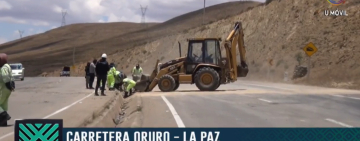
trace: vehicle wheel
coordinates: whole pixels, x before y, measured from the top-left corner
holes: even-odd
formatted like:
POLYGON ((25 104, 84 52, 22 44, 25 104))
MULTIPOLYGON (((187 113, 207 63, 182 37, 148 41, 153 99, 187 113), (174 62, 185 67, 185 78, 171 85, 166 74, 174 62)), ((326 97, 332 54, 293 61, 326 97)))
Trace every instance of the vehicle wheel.
POLYGON ((216 88, 217 90, 221 84, 220 82, 216 88))
POLYGON ((201 68, 196 72, 194 81, 199 90, 204 91, 214 91, 218 88, 220 84, 220 80, 219 75, 216 70, 212 69, 214 68, 205 67, 203 68, 201 68))
POLYGON ((179 87, 180 83, 177 81, 175 81, 175 85, 174 90, 175 92, 179 87))
POLYGON ((21 81, 24 81, 24 78, 22 78, 21 81))
POLYGON ((164 92, 169 92, 174 90, 176 83, 175 84, 175 80, 171 75, 167 75, 167 74, 163 76, 159 79, 158 84, 159 89, 164 92))

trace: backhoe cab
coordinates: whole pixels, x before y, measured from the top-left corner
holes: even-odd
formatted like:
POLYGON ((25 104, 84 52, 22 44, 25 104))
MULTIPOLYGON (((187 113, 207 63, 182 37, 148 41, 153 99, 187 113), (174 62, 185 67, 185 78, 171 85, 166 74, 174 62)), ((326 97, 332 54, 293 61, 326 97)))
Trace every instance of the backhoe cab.
POLYGON ((245 58, 245 52, 242 27, 240 22, 237 22, 229 35, 225 41, 223 48, 226 52, 226 56, 221 56, 221 45, 220 47, 221 38, 196 38, 188 39, 188 51, 186 56, 181 56, 181 44, 179 43, 180 58, 175 59, 162 64, 157 59, 157 64, 150 77, 143 75, 140 82, 137 85, 139 91, 151 91, 157 84, 161 91, 166 92, 177 90, 180 84, 191 84, 195 83, 199 90, 204 91, 215 91, 220 85, 236 81, 238 77, 246 77, 248 70, 245 58), (240 55, 240 65, 238 65, 236 58, 236 47, 238 47, 240 55))

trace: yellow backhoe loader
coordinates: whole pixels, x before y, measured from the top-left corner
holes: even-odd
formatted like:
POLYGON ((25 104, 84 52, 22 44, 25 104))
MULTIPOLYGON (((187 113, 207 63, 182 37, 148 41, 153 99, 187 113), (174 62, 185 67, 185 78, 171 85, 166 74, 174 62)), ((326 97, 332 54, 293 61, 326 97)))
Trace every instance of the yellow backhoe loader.
POLYGON ((196 84, 197 88, 202 91, 215 91, 221 84, 225 84, 237 81, 237 77, 246 77, 248 72, 248 67, 246 63, 244 41, 243 35, 244 36, 241 22, 236 22, 234 28, 230 33, 226 39, 223 47, 226 52, 226 56, 221 56, 221 45, 220 47, 221 38, 196 38, 188 39, 188 51, 186 56, 181 57, 181 44, 179 43, 180 58, 175 59, 162 64, 157 60, 155 68, 150 76, 143 75, 140 82, 137 83, 136 89, 140 91, 146 91, 144 92, 152 91, 155 86, 158 85, 159 89, 164 92, 168 92, 177 90, 180 84, 196 84), (237 46, 240 54, 240 64, 238 64, 236 50, 237 46))

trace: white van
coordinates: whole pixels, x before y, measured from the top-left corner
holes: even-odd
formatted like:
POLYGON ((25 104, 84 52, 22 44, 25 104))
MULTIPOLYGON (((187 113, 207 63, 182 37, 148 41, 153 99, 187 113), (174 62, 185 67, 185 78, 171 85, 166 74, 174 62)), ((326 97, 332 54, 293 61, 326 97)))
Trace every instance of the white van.
POLYGON ((24 79, 24 69, 25 69, 21 63, 12 63, 14 64, 9 64, 12 70, 12 76, 13 76, 15 80, 19 80, 23 81, 24 79))

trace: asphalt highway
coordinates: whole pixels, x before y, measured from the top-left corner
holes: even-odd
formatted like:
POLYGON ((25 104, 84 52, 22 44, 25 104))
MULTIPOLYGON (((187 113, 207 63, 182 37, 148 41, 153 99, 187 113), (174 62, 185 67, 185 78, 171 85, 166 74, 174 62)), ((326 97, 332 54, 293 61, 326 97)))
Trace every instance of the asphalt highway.
POLYGON ((163 127, 360 127, 360 92, 358 91, 295 85, 270 83, 250 81, 240 81, 230 84, 221 86, 217 92, 198 92, 195 85, 181 85, 178 91, 167 93, 162 93, 155 90, 151 93, 140 93, 143 103, 143 110, 144 116, 143 127, 154 127, 158 126, 163 127))
MULTIPOLYGON (((239 81, 234 83, 220 86, 219 91, 209 92, 202 92, 198 91, 195 85, 180 85, 179 90, 165 93, 160 91, 156 88, 153 92, 143 93, 137 93, 133 96, 140 96, 142 103, 142 127, 360 127, 360 91, 335 89, 317 87, 249 81, 239 81)), ((80 77, 61 78, 59 77, 40 77, 36 78, 25 78, 25 81, 16 81, 16 90, 10 97, 8 113, 13 117, 9 122, 9 126, 0 128, 0 140, 7 138, 11 138, 14 130, 13 125, 16 119, 42 118, 46 119, 75 114, 69 110, 72 106, 81 109, 81 107, 89 107, 94 106, 94 102, 79 104, 83 100, 93 95, 93 90, 85 89, 84 78, 80 77)), ((101 101, 98 98, 93 101, 101 101)))
MULTIPOLYGON (((15 120, 20 119, 50 119, 58 114, 63 112, 67 109, 76 104, 80 101, 91 96, 92 96, 93 90, 89 90, 85 88, 85 78, 79 77, 26 77, 24 81, 15 81, 16 86, 15 91, 10 95, 9 104, 9 108, 8 112, 12 118, 8 123, 8 127, 0 127, 0 140, 4 139, 11 136, 14 130, 13 125, 15 120)), ((89 106, 88 104, 83 106, 89 106)), ((73 112, 68 114, 74 114, 73 112)))

